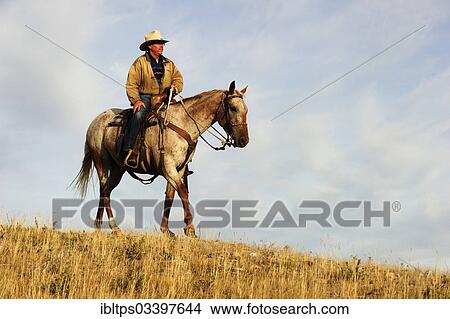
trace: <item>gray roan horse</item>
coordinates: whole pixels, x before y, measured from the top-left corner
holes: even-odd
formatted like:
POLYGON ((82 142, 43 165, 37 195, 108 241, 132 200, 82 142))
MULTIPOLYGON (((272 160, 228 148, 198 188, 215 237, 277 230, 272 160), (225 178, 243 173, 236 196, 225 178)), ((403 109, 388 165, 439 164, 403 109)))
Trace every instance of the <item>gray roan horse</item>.
POLYGON ((119 183, 123 175, 126 171, 134 173, 146 173, 154 175, 162 175, 167 181, 163 214, 160 228, 163 233, 174 235, 169 229, 168 221, 175 192, 177 192, 183 203, 185 227, 184 231, 187 236, 196 237, 188 197, 188 190, 183 180, 187 162, 191 161, 194 152, 188 149, 186 134, 180 134, 180 130, 176 131, 173 127, 182 128, 190 137, 192 142, 196 143, 199 137, 203 133, 216 122, 224 129, 231 138, 233 146, 243 148, 249 141, 246 118, 248 110, 243 98, 247 88, 240 90, 235 90, 234 80, 228 90, 213 90, 202 93, 184 100, 184 106, 179 102, 170 106, 166 120, 170 125, 163 130, 161 139, 158 125, 149 127, 146 131, 144 141, 149 148, 150 156, 152 160, 151 171, 146 171, 141 167, 132 170, 123 166, 122 160, 116 151, 116 138, 119 127, 109 125, 110 121, 122 110, 110 109, 103 112, 94 119, 87 130, 82 167, 74 180, 76 189, 80 192, 81 196, 85 197, 92 170, 92 162, 95 167, 98 175, 100 187, 100 198, 95 223, 97 230, 101 228, 103 214, 105 207, 108 215, 110 227, 115 234, 122 234, 115 221, 110 204, 110 195, 112 191, 119 183))

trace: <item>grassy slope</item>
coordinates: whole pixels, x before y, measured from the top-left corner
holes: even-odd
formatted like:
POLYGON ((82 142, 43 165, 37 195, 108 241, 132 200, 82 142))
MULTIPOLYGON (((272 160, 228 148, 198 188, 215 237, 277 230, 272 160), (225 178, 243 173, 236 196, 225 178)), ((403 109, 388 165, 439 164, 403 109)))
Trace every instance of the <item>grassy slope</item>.
POLYGON ((302 254, 286 249, 249 246, 244 244, 183 238, 171 239, 154 233, 146 234, 128 234, 123 237, 116 237, 106 233, 58 232, 43 228, 31 228, 18 225, 0 225, 0 298, 302 298, 450 298, 450 275, 401 267, 389 267, 378 264, 360 262, 360 260, 340 261, 302 254))

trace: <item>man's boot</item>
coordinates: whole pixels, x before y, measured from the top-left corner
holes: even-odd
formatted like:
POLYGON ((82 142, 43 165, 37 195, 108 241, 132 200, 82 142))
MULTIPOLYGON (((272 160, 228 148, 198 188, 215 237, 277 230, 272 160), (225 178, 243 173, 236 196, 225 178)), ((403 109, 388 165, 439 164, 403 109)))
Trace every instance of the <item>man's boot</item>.
POLYGON ((193 171, 189 170, 189 168, 187 164, 186 166, 186 170, 185 168, 184 176, 188 176, 194 173, 193 171))

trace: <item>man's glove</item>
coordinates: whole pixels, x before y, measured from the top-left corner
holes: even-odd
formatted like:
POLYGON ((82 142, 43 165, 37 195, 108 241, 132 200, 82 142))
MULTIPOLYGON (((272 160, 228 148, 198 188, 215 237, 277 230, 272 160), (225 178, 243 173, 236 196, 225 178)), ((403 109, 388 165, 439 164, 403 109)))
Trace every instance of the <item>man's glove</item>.
POLYGON ((172 92, 172 98, 176 96, 177 95, 177 91, 176 87, 172 86, 168 88, 167 87, 164 91, 164 94, 167 95, 167 99, 168 99, 170 94, 170 90, 171 88, 173 89, 172 92))
POLYGON ((173 85, 170 87, 174 90, 172 92, 173 97, 178 94, 178 92, 177 88, 173 85))

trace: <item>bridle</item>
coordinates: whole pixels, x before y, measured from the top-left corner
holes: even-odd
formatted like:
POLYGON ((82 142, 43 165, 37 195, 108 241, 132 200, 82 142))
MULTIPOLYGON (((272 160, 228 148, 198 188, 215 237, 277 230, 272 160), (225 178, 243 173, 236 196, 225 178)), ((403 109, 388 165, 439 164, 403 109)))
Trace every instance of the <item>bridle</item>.
POLYGON ((222 126, 227 136, 225 136, 213 126, 211 127, 214 131, 220 135, 220 137, 210 131, 209 128, 206 131, 212 135, 221 142, 222 146, 218 147, 214 146, 209 142, 201 135, 201 131, 196 121, 189 113, 184 104, 183 99, 179 94, 181 104, 183 107, 187 115, 189 116, 196 126, 199 133, 200 138, 209 146, 216 151, 223 150, 228 146, 231 147, 231 146, 235 147, 233 142, 234 138, 232 128, 236 126, 243 126, 247 127, 247 123, 232 123, 230 116, 230 108, 229 101, 234 98, 238 98, 243 99, 242 95, 233 94, 229 95, 228 91, 218 106, 215 113, 217 117, 217 115, 220 107, 222 107, 224 115, 221 120, 225 117, 225 124, 222 126))
MULTIPOLYGON (((228 90, 227 92, 216 110, 215 114, 217 116, 219 108, 222 107, 224 116, 223 114, 222 120, 225 116, 225 122, 223 128, 226 134, 226 137, 219 131, 213 126, 210 127, 221 136, 221 138, 217 136, 211 132, 207 129, 208 132, 216 138, 221 141, 222 145, 221 147, 216 147, 212 146, 209 142, 200 135, 200 136, 209 146, 215 150, 224 150, 227 146, 231 146, 235 147, 233 142, 234 138, 232 128, 236 126, 247 126, 247 123, 232 123, 230 116, 230 106, 229 101, 234 98, 238 98, 243 99, 242 95, 233 94, 229 95, 228 90)), ((218 120, 220 124, 220 120, 218 119, 218 120)))
POLYGON ((230 129, 233 127, 238 126, 247 126, 247 124, 246 122, 242 123, 232 123, 231 121, 229 112, 230 112, 229 100, 233 99, 234 98, 239 98, 243 100, 243 97, 239 95, 235 94, 230 95, 226 94, 226 95, 223 100, 222 99, 221 105, 223 105, 225 117, 226 117, 225 122, 224 128, 226 127, 230 129))

